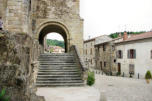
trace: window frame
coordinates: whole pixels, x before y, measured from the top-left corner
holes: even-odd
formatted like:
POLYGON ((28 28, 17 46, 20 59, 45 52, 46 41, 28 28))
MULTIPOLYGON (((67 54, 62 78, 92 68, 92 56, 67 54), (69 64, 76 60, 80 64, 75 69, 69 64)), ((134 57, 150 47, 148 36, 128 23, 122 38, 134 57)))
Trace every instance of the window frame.
POLYGON ((106 62, 104 60, 104 67, 106 67, 106 62))
POLYGON ((135 64, 129 64, 129 74, 135 74, 135 64))
POLYGON ((129 49, 127 53, 128 57, 128 59, 136 59, 136 49, 129 49))
POLYGON ((103 44, 103 51, 106 51, 106 46, 107 45, 103 44))
POLYGON ((117 53, 117 58, 119 59, 123 59, 123 51, 122 50, 118 50, 117 53))

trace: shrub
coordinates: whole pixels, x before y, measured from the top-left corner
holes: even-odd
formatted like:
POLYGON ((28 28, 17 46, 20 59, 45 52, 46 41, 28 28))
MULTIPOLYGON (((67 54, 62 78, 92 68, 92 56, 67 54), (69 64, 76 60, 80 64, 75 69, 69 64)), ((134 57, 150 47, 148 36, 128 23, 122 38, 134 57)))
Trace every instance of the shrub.
POLYGON ((6 89, 2 89, 2 91, 0 93, 0 101, 9 101, 9 97, 7 96, 5 96, 6 91, 4 90, 6 89))
POLYGON ((87 85, 92 86, 95 82, 95 76, 94 72, 88 72, 87 85))
POLYGON ((151 72, 148 70, 145 75, 145 79, 151 79, 152 77, 151 72))
POLYGON ((116 75, 119 76, 122 74, 119 72, 117 72, 116 75))

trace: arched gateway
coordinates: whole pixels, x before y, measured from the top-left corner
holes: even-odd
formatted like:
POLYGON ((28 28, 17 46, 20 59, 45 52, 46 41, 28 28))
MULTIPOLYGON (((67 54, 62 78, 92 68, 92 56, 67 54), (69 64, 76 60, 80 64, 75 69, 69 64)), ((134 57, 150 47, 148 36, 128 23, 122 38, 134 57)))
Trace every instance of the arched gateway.
POLYGON ((35 7, 34 9, 36 16, 33 18, 35 22, 34 25, 35 25, 34 34, 36 34, 36 37, 41 45, 43 45, 44 36, 49 33, 52 32, 56 32, 60 34, 64 39, 66 47, 66 52, 68 52, 70 47, 73 45, 75 45, 82 56, 83 52, 83 20, 80 18, 79 13, 79 0, 34 0, 36 1, 32 3, 35 7))
POLYGON ((62 24, 58 22, 54 22, 50 21, 50 22, 43 23, 42 26, 41 24, 39 28, 38 26, 37 37, 38 41, 39 39, 39 44, 43 46, 44 48, 44 37, 49 33, 54 32, 58 33, 63 37, 65 46, 65 52, 68 52, 69 51, 70 41, 70 35, 68 29, 62 24))

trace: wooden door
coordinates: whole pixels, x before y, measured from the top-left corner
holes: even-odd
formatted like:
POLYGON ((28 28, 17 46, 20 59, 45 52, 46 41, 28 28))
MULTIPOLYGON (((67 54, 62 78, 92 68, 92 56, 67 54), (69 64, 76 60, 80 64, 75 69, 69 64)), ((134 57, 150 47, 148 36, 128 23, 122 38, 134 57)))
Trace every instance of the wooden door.
POLYGON ((118 63, 118 72, 121 73, 121 63, 118 63))
POLYGON ((100 62, 100 67, 102 71, 102 62, 100 62))

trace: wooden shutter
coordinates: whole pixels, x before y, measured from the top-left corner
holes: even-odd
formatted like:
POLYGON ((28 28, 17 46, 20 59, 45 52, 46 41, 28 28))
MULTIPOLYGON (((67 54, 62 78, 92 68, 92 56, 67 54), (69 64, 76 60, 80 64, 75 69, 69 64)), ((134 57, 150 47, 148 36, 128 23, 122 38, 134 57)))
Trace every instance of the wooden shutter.
POLYGON ((134 60, 136 57, 136 50, 134 48, 134 60))
POLYGON ((128 60, 129 58, 129 54, 130 56, 129 51, 128 49, 127 54, 128 60))
POLYGON ((123 51, 121 49, 121 58, 123 58, 123 51))

